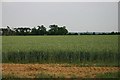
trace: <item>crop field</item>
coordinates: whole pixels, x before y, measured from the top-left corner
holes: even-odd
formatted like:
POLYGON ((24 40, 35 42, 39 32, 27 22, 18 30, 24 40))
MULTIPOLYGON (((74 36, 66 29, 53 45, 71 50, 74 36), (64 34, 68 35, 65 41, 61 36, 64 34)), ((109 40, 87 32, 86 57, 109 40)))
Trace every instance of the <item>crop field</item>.
POLYGON ((3 36, 2 39, 2 53, 3 63, 72 63, 79 64, 83 65, 87 63, 87 64, 91 65, 92 63, 100 65, 118 65, 118 36, 113 35, 99 35, 95 36, 91 35, 89 36, 85 35, 87 36, 3 36))
POLYGON ((38 76, 36 77, 48 77, 52 76, 50 74, 55 77, 59 75, 59 76, 70 77, 95 77, 97 73, 100 69, 101 70, 100 73, 104 73, 112 71, 113 72, 118 70, 119 62, 119 58, 120 56, 118 50, 118 35, 81 35, 77 36, 73 35, 75 36, 3 36, 2 39, 2 55, 3 71, 3 75, 13 74, 18 74, 23 75, 18 71, 26 71, 26 76, 29 77, 32 75, 33 79, 37 73, 38 76), (14 70, 14 68, 13 67, 17 66, 18 68, 18 70, 14 70), (90 70, 91 71, 91 74, 87 75, 87 74, 90 70), (64 65, 65 66, 58 66, 57 68, 57 64, 60 65, 64 65), (42 72, 44 73, 40 72, 42 66, 42 72), (51 64, 55 66, 51 67, 49 67, 52 65, 51 64), (10 65, 12 69, 10 71, 10 65), (52 72, 53 70, 53 74, 48 72, 52 72), (81 71, 82 68, 86 68, 84 69, 81 71), (69 73, 66 73, 66 69, 67 71, 69 73), (47 65, 51 65, 49 66, 45 66, 47 65), (26 66, 28 70, 26 70, 26 66), (75 69, 72 71, 70 70, 75 69), (31 73, 29 76, 30 71, 31 73), (83 73, 83 76, 79 76, 82 75, 83 73), (35 67, 32 66, 35 65, 35 67), (68 64, 66 65, 63 64, 68 64), (76 74, 71 74, 74 73, 76 74), (44 71, 43 69, 44 67, 44 71), (33 70, 33 74, 32 72, 33 70), (58 74, 57 72, 58 70, 58 74))

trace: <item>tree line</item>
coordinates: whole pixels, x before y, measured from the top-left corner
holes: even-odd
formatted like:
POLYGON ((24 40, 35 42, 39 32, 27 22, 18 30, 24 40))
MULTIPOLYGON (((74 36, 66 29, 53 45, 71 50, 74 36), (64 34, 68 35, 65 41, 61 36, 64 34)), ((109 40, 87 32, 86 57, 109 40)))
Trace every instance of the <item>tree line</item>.
POLYGON ((120 33, 120 32, 113 32, 115 31, 111 32, 68 32, 68 29, 67 31, 66 26, 60 27, 58 25, 52 24, 54 25, 50 25, 49 28, 51 29, 47 30, 46 31, 46 27, 43 25, 31 28, 25 27, 20 27, 11 29, 8 25, 7 28, 1 28, 0 31, 1 34, 4 35, 8 36, 9 35, 119 35, 120 33))
POLYGON ((65 35, 69 32, 68 31, 65 26, 61 27, 58 27, 60 26, 53 24, 55 25, 50 25, 49 28, 51 28, 47 31, 45 26, 44 28, 44 25, 39 26, 31 28, 29 28, 23 27, 25 28, 21 27, 11 29, 8 25, 7 28, 2 28, 1 32, 2 30, 2 35, 65 35))
POLYGON ((120 32, 116 32, 112 31, 113 32, 80 32, 76 33, 78 32, 68 33, 68 35, 120 35, 120 32))

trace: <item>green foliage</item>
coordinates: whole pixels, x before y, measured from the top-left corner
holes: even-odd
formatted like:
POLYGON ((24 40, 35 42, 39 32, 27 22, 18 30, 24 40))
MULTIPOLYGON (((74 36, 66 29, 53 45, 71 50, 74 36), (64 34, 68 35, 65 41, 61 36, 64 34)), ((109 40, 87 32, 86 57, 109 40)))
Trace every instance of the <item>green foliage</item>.
POLYGON ((65 35, 69 32, 68 31, 65 26, 61 27, 58 27, 58 25, 50 25, 49 28, 50 26, 50 30, 48 32, 49 35, 65 35))
POLYGON ((45 35, 47 33, 46 29, 42 24, 41 26, 37 26, 38 28, 38 34, 41 35, 45 35))
POLYGON ((2 58, 3 63, 66 63, 79 64, 83 66, 85 66, 85 64, 93 65, 106 66, 110 66, 110 65, 114 66, 118 66, 118 60, 119 56, 118 49, 118 36, 116 35, 93 35, 87 36, 87 35, 85 36, 3 36, 2 39, 3 40, 2 45, 2 58))
POLYGON ((65 35, 69 32, 68 31, 65 26, 61 27, 60 27, 57 25, 50 25, 50 30, 46 31, 46 27, 43 26, 45 25, 40 25, 42 26, 37 26, 37 28, 35 27, 31 29, 32 28, 20 27, 11 29, 8 25, 7 28, 0 28, 2 31, 2 35, 8 35, 6 36, 15 35, 65 35))

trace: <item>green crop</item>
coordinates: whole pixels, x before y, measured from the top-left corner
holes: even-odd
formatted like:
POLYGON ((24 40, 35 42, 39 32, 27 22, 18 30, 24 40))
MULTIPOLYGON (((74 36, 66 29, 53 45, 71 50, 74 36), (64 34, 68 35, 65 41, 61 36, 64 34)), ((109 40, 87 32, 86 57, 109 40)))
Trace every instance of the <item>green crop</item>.
POLYGON ((66 63, 85 64, 94 65, 92 64, 105 65, 118 65, 118 60, 119 56, 118 49, 118 35, 80 35, 78 36, 3 36, 2 39, 2 59, 3 63, 66 63))

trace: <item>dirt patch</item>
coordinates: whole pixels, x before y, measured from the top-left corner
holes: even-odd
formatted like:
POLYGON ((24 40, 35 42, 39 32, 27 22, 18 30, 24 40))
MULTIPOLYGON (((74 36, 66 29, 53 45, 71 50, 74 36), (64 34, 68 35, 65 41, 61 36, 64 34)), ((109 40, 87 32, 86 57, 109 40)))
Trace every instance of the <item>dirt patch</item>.
POLYGON ((54 77, 58 77, 61 76, 66 78, 75 77, 85 78, 86 77, 94 78, 96 75, 97 74, 101 73, 114 72, 118 72, 116 71, 120 70, 120 68, 116 67, 82 67, 72 66, 74 65, 70 66, 71 65, 67 66, 65 65, 67 64, 2 64, 2 71, 3 75, 7 75, 11 74, 19 76, 21 78, 36 78, 36 74, 37 75, 41 73, 46 73, 50 75, 54 75, 54 77))

